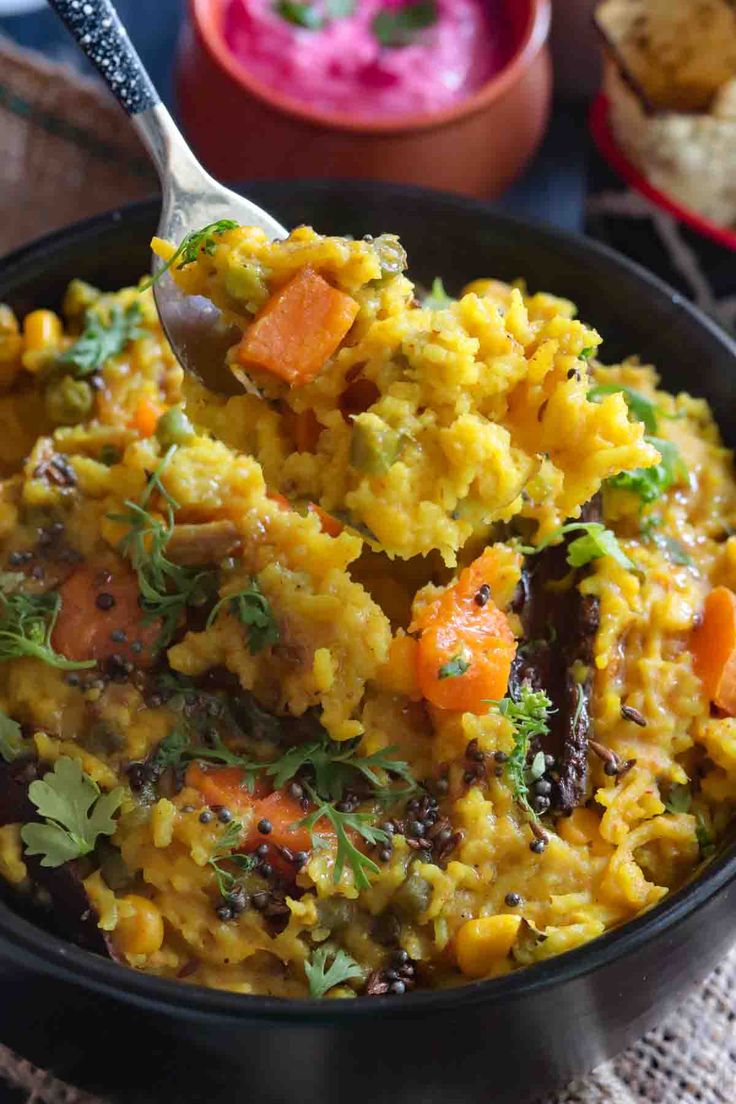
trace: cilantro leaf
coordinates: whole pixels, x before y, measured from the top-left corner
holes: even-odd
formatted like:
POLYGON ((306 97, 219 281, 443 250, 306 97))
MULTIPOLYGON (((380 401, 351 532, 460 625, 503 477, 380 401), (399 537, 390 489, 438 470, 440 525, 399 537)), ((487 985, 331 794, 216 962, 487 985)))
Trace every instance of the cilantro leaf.
POLYGON ((673 784, 670 789, 667 798, 664 802, 665 808, 670 813, 676 814, 689 812, 692 800, 692 795, 689 785, 685 784, 673 784))
POLYGON ((312 30, 320 29, 323 25, 324 21, 321 15, 314 7, 312 3, 304 2, 304 0, 277 0, 274 6, 275 11, 284 20, 305 29, 312 30))
POLYGON ((69 365, 74 369, 73 374, 77 379, 91 375, 103 366, 112 357, 120 354, 131 341, 141 336, 143 332, 140 328, 140 309, 137 303, 133 303, 123 310, 118 304, 112 306, 106 319, 94 308, 87 311, 85 318, 85 327, 80 337, 57 359, 61 365, 69 365))
POLYGON ((354 978, 362 977, 363 970, 348 953, 341 949, 334 949, 324 945, 312 952, 311 959, 305 962, 305 972, 309 986, 310 996, 319 999, 323 998, 328 991, 336 986, 354 978), (331 957, 333 962, 327 968, 327 960, 331 957))
POLYGON ((243 772, 243 787, 251 794, 254 789, 257 772, 263 768, 266 764, 249 759, 230 750, 224 743, 218 732, 213 735, 211 746, 205 746, 189 747, 184 750, 185 757, 197 760, 204 760, 216 762, 226 765, 239 767, 243 772))
POLYGON ((457 654, 448 661, 440 666, 438 670, 438 679, 442 680, 448 678, 452 678, 461 676, 467 672, 471 665, 469 661, 462 654, 457 654))
POLYGON ((20 725, 0 709, 0 757, 7 763, 11 763, 17 760, 24 752, 25 744, 20 725))
POLYGON ((255 867, 257 860, 253 855, 240 853, 236 850, 242 841, 243 825, 238 821, 231 821, 220 837, 208 862, 214 873, 219 893, 223 897, 232 891, 237 881, 237 875, 223 866, 223 861, 235 866, 239 873, 249 872, 255 867))
POLYGON ((113 816, 120 806, 123 796, 122 786, 102 795, 98 786, 83 771, 77 760, 62 756, 56 762, 52 771, 29 785, 28 796, 44 820, 45 824, 29 823, 22 827, 21 834, 28 855, 42 855, 41 866, 53 868, 91 852, 99 836, 112 836, 116 828, 113 816))
POLYGON ((198 231, 193 231, 187 234, 169 260, 162 266, 160 270, 143 282, 140 287, 141 291, 147 290, 161 278, 165 272, 174 266, 180 270, 195 262, 202 251, 209 256, 213 255, 217 244, 216 238, 229 230, 237 229, 238 225, 237 221, 230 219, 222 219, 209 224, 198 231))
POLYGON ((622 393, 627 404, 629 411, 635 419, 640 421, 644 424, 646 432, 653 435, 657 433, 658 423, 658 408, 656 402, 638 390, 616 383, 598 384, 590 389, 587 396, 590 401, 597 401, 608 394, 622 393))
POLYGON ((444 309, 451 305, 455 301, 445 290, 443 282, 440 277, 436 277, 433 281, 430 293, 423 298, 422 303, 422 307, 435 310, 444 309))
POLYGON ((590 359, 596 352, 597 346, 589 346, 582 349, 578 355, 578 359, 586 360, 590 359))
POLYGON ((394 797, 405 796, 408 790, 397 791, 384 783, 375 771, 382 771, 401 778, 412 791, 417 787, 407 763, 394 757, 396 747, 389 747, 367 756, 357 755, 357 745, 351 742, 347 744, 324 740, 290 748, 285 754, 267 767, 267 774, 273 778, 274 789, 280 789, 303 768, 309 766, 313 774, 316 792, 323 798, 338 803, 348 788, 362 775, 373 788, 372 796, 379 800, 389 800, 394 797))
POLYGON ((626 490, 639 496, 643 504, 649 504, 655 501, 673 485, 687 480, 688 476, 687 469, 677 446, 672 441, 648 435, 644 439, 659 451, 661 460, 652 467, 635 469, 630 472, 622 472, 606 480, 608 486, 626 490))
POLYGON ((95 666, 95 661, 72 661, 57 653, 51 642, 54 629, 62 604, 60 594, 53 592, 42 594, 24 594, 17 590, 10 593, 0 591, 0 662, 24 656, 30 656, 41 660, 50 666, 65 670, 85 669, 95 666))
POLYGON ((567 563, 572 567, 581 567, 598 558, 608 555, 623 567, 632 571, 635 566, 622 549, 614 533, 599 522, 573 522, 562 526, 555 530, 536 546, 521 546, 520 551, 527 556, 541 552, 562 537, 573 532, 582 532, 583 535, 570 542, 567 552, 567 563))
POLYGON ((265 648, 278 642, 281 635, 270 604, 261 591, 256 579, 252 578, 250 586, 235 593, 224 596, 215 605, 209 615, 206 627, 211 627, 221 609, 225 606, 230 614, 238 618, 242 624, 248 628, 248 646, 251 654, 256 654, 265 648))
POLYGON ((512 726, 514 745, 506 763, 506 776, 515 799, 530 819, 539 820, 528 800, 529 784, 544 773, 544 756, 542 752, 536 754, 530 770, 527 763, 532 741, 549 733, 548 721, 552 706, 550 699, 544 691, 534 691, 526 681, 521 685, 518 702, 509 697, 493 703, 501 715, 509 720, 512 726), (541 773, 536 773, 542 767, 541 773))
POLYGON ((137 575, 145 624, 160 621, 161 627, 153 649, 155 653, 168 645, 175 634, 187 607, 203 605, 216 584, 216 574, 212 571, 176 564, 164 554, 174 528, 174 517, 178 504, 165 488, 161 478, 177 447, 172 444, 152 474, 138 502, 125 500, 126 513, 108 515, 109 519, 127 525, 128 529, 118 545, 121 553, 128 556, 137 575), (165 521, 149 512, 148 506, 154 494, 162 498, 165 521))
POLYGON ((436 0, 415 0, 396 8, 384 8, 375 17, 372 23, 373 34, 381 45, 388 48, 404 47, 415 42, 419 33, 435 24, 438 18, 438 9, 436 0))
POLYGON ((359 891, 370 888, 369 873, 378 873, 379 868, 375 862, 357 848, 348 834, 348 830, 358 835, 369 844, 386 843, 390 837, 385 831, 372 825, 369 814, 342 812, 329 802, 320 800, 312 788, 307 785, 308 792, 317 805, 316 809, 298 822, 296 827, 305 827, 311 832, 313 848, 319 846, 318 834, 314 829, 320 820, 327 819, 335 834, 337 846, 333 879, 335 884, 339 883, 346 863, 350 865, 353 872, 355 885, 359 891))

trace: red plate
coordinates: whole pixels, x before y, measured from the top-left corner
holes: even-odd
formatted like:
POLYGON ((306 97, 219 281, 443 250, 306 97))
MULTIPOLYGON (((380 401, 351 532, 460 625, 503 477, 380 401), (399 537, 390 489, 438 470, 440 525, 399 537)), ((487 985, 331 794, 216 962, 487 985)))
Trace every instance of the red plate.
POLYGON ((731 250, 736 250, 736 231, 724 228, 690 209, 657 188, 628 159, 617 146, 610 126, 608 98, 603 94, 599 94, 591 105, 589 116, 589 127, 598 151, 611 168, 633 189, 673 216, 679 221, 706 237, 731 250))

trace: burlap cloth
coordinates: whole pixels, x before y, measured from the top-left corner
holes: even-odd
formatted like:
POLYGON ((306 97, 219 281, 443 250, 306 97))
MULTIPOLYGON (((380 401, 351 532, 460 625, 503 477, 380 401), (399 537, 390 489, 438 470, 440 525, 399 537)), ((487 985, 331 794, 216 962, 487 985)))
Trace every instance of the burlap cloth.
MULTIPOLYGON (((117 107, 97 85, 35 55, 21 51, 0 39, 0 255, 23 242, 75 220, 156 191, 156 179, 142 149, 117 107)), ((736 951, 678 1011, 636 1045, 543 1104, 736 1104, 736 951)), ((23 1060, 0 1044, 0 1079, 37 1104, 102 1104, 98 1100, 23 1060)))

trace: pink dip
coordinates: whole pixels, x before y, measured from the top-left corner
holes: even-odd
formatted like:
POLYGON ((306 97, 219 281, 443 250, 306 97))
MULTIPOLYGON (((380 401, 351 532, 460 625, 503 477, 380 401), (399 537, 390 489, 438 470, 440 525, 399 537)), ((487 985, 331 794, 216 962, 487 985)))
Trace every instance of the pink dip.
MULTIPOLYGON (((362 119, 438 111, 470 95, 505 65, 508 55, 507 37, 503 32, 502 0, 437 0, 437 21, 431 26, 416 33, 411 44, 397 47, 381 46, 372 29, 373 20, 383 9, 395 10, 403 5, 399 0, 358 0, 353 15, 329 21, 316 31, 299 27, 279 15, 272 0, 231 0, 226 16, 225 37, 233 54, 255 79, 277 92, 309 107, 362 119)), ((323 0, 316 0, 312 6, 321 13, 323 0)))

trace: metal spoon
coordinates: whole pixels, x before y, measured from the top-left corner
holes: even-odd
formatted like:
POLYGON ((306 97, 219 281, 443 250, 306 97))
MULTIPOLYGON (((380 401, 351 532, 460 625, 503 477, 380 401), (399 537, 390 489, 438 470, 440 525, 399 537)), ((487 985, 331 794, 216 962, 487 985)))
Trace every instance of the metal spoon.
MULTIPOLYGON (((157 169, 164 197, 157 235, 178 243, 189 233, 226 217, 243 224, 261 227, 272 239, 286 237, 286 230, 266 211, 214 180, 198 162, 159 97, 119 17, 111 0, 48 0, 108 86, 139 133, 157 169)), ((203 298, 183 295, 167 272, 154 285, 156 304, 166 336, 180 364, 219 391, 237 390, 233 377, 225 370, 224 356, 235 337, 223 324, 220 312, 203 298)), ((163 265, 157 259, 153 266, 154 276, 163 265)))

